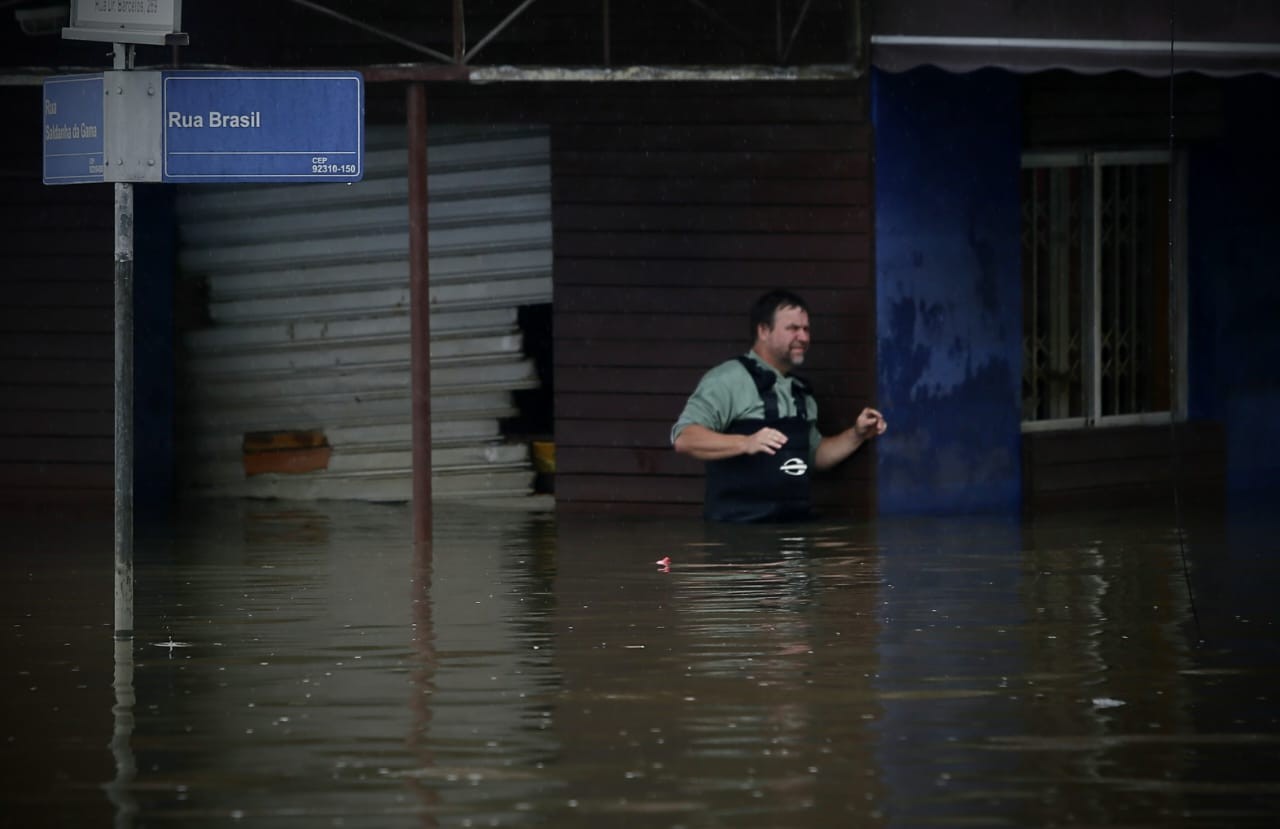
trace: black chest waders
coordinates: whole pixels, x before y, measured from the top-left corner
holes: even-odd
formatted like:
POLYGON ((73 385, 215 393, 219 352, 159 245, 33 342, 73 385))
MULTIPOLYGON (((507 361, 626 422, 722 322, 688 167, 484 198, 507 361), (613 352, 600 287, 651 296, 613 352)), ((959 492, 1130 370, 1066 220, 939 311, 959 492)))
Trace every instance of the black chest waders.
POLYGON ((725 429, 726 434, 751 435, 765 427, 774 428, 787 436, 787 443, 773 455, 764 452, 707 462, 704 517, 711 521, 742 523, 795 521, 809 517, 811 512, 811 493, 809 464, 810 446, 806 400, 809 395, 808 386, 802 379, 792 376, 792 391, 796 415, 781 418, 774 386, 778 376, 744 357, 737 358, 752 376, 765 408, 765 418, 739 419, 725 429))

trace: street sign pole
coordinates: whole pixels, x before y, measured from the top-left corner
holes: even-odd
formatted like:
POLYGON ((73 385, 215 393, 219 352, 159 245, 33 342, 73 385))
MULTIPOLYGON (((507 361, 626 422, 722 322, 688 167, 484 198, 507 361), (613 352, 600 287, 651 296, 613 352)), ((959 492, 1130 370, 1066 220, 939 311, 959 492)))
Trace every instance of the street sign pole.
POLYGON ((134 627, 135 352, 134 345, 134 182, 197 183, 326 181, 352 183, 363 179, 364 133, 364 78, 357 72, 134 71, 134 44, 185 45, 189 39, 181 30, 181 0, 152 0, 135 3, 71 0, 70 26, 63 30, 63 38, 113 43, 113 71, 45 79, 43 100, 44 184, 114 183, 114 494, 114 629, 116 640, 132 640, 134 627))
MULTIPOLYGON (((133 184, 129 182, 115 182, 114 200, 114 567, 115 571, 114 608, 114 630, 116 639, 131 639, 133 635, 134 599, 133 559, 134 503, 134 218, 133 184)), ((130 44, 114 43, 114 70, 133 70, 134 47, 130 44)), ((104 156, 104 164, 110 166, 112 159, 104 156)))

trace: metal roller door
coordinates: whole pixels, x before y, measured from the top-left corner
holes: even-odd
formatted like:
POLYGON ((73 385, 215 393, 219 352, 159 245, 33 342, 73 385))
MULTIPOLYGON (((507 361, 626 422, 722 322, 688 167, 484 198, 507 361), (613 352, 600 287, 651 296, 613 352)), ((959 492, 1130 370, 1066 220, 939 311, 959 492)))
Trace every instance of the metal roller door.
MULTIPOLYGON (((408 500, 411 493, 407 156, 403 129, 371 128, 367 137, 366 174, 362 183, 185 188, 179 193, 180 277, 205 317, 184 333, 179 419, 180 479, 188 494, 309 499, 408 500)), ((429 195, 433 476, 435 498, 528 496, 534 478, 527 445, 504 442, 499 421, 516 413, 512 391, 538 386, 535 366, 523 353, 516 309, 552 301, 549 135, 538 128, 433 128, 429 140, 429 195)))

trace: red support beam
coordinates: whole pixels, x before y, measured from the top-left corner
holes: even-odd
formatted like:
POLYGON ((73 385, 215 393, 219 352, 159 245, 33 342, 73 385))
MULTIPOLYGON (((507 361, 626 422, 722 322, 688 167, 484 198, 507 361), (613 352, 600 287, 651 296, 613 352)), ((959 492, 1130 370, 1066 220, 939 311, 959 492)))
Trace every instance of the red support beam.
POLYGON ((413 536, 415 544, 429 544, 431 540, 432 510, 430 319, 428 218, 427 111, 425 85, 411 82, 406 90, 408 149, 410 304, 411 326, 412 448, 412 494, 413 536))

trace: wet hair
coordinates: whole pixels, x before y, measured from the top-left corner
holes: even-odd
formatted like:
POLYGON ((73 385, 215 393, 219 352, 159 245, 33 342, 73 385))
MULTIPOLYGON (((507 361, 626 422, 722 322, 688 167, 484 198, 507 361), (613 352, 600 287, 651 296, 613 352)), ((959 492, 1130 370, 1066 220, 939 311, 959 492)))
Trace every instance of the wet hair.
POLYGON ((751 309, 750 316, 750 338, 753 343, 756 339, 759 325, 764 325, 769 328, 773 327, 777 310, 788 308, 797 308, 808 313, 808 309, 803 299, 793 292, 782 290, 774 290, 764 294, 756 300, 751 309))

